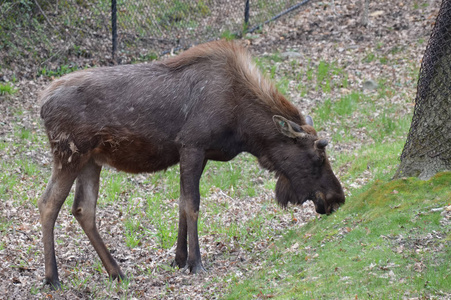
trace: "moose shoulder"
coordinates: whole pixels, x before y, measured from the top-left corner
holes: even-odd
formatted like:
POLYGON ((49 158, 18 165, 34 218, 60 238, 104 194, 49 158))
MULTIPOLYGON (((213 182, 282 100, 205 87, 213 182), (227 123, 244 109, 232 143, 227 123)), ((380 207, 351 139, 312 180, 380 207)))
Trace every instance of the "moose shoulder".
POLYGON ((60 288, 54 246, 54 225, 59 211, 76 179, 76 188, 72 211, 100 257, 110 277, 122 279, 124 275, 103 242, 96 227, 95 216, 101 168, 106 164, 122 171, 134 173, 160 171, 180 162, 181 193, 179 203, 179 223, 176 253, 174 265, 188 268, 193 273, 203 270, 198 240, 197 223, 200 199, 199 180, 208 160, 229 161, 241 152, 248 152, 256 156, 263 167, 275 172, 278 177, 276 188, 276 199, 283 207, 290 203, 299 204, 312 199, 318 213, 329 214, 345 201, 343 190, 333 172, 325 152, 327 141, 318 138, 310 118, 306 118, 258 71, 247 51, 233 42, 218 41, 195 47, 177 56, 161 62, 90 69, 69 74, 53 82, 41 95, 41 114, 51 146, 54 161, 50 180, 39 202, 45 257, 45 280, 54 288, 60 288))

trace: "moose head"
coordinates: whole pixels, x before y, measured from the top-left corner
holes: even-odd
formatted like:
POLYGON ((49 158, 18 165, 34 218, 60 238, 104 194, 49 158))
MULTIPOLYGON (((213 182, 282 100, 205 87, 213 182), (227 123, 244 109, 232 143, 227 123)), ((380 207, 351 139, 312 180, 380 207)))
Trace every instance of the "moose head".
POLYGON ((315 206, 316 212, 322 214, 329 214, 335 211, 339 206, 345 202, 345 198, 343 190, 340 183, 333 172, 326 153, 327 140, 319 138, 314 128, 312 119, 308 115, 306 118, 306 125, 299 125, 279 115, 275 115, 273 119, 275 126, 282 136, 281 139, 285 142, 283 147, 276 147, 273 154, 277 159, 278 164, 276 168, 279 177, 276 186, 276 199, 281 206, 285 206, 289 203, 296 204, 301 204, 308 200, 312 200, 315 206))

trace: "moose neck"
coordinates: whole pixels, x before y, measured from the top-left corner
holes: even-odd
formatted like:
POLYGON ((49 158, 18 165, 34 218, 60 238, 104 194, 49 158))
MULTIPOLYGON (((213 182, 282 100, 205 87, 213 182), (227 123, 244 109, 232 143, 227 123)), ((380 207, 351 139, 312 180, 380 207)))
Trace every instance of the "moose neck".
MULTIPOLYGON (((243 150, 250 153, 256 157, 262 167, 270 171, 281 171, 278 162, 277 151, 287 142, 287 138, 280 133, 274 124, 272 117, 276 114, 280 114, 280 111, 272 109, 264 105, 242 105, 240 110, 239 125, 241 139, 244 145, 243 150)), ((305 121, 302 115, 301 116, 297 110, 290 115, 286 113, 285 114, 289 119, 301 125, 305 124, 305 121)))

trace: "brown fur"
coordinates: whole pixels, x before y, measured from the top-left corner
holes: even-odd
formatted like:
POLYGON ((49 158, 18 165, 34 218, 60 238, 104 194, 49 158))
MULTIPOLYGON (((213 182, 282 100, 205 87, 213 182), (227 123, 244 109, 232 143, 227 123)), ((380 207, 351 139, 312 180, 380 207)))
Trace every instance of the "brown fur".
POLYGON ((212 62, 220 68, 224 68, 228 71, 228 75, 235 80, 234 84, 236 84, 252 97, 248 99, 261 101, 275 113, 283 115, 302 125, 306 123, 305 122, 297 109, 275 88, 274 84, 263 75, 254 63, 248 51, 237 44, 222 40, 215 42, 209 43, 197 46, 185 52, 162 63, 171 68, 178 69, 189 66, 204 60, 212 62))
POLYGON ((53 227, 59 210, 67 195, 74 180, 77 180, 76 194, 72 211, 91 241, 111 277, 120 279, 124 276, 106 248, 95 226, 95 210, 101 166, 106 164, 126 172, 135 173, 160 171, 180 162, 181 189, 179 229, 175 265, 186 266, 194 273, 203 270, 197 235, 197 221, 200 200, 199 179, 208 160, 229 161, 242 152, 248 152, 256 156, 263 167, 275 172, 280 177, 276 189, 276 199, 283 207, 289 203, 300 204, 309 199, 314 200, 318 213, 329 213, 345 201, 343 191, 328 162, 324 147, 316 148, 318 138, 315 130, 298 111, 255 66, 248 52, 234 43, 219 41, 198 46, 163 62, 92 69, 72 73, 57 80, 41 93, 42 108, 41 113, 53 153, 54 165, 51 180, 39 202, 46 262, 46 280, 55 287, 59 287, 54 248, 53 227))

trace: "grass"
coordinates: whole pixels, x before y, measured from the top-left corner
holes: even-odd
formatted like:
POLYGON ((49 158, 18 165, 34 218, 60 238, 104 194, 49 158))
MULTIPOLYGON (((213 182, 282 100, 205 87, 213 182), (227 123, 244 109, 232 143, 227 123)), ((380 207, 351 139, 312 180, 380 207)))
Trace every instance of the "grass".
POLYGON ((16 93, 17 91, 18 90, 14 88, 13 85, 12 85, 8 83, 0 83, 0 96, 5 95, 11 95, 16 93))
POLYGON ((352 94, 341 96, 337 101, 333 102, 329 99, 325 100, 323 104, 315 108, 314 113, 315 117, 315 121, 320 127, 324 125, 325 122, 332 119, 346 117, 350 115, 359 107, 358 105, 363 95, 357 92, 350 93, 352 94))
POLYGON ((237 37, 238 37, 236 33, 234 33, 227 29, 228 30, 223 31, 220 36, 222 40, 223 39, 227 40, 229 41, 237 39, 237 37))
POLYGON ((322 60, 317 63, 309 59, 305 62, 300 62, 296 60, 291 60, 288 65, 288 68, 280 69, 279 66, 285 60, 280 53, 276 52, 265 56, 256 58, 255 61, 258 67, 266 72, 267 76, 271 79, 276 79, 276 85, 282 93, 287 94, 291 89, 292 84, 296 85, 296 90, 304 97, 309 90, 321 91, 326 94, 330 94, 339 89, 348 87, 348 75, 344 68, 334 61, 330 62, 322 60))
POLYGON ((404 114, 402 106, 386 101, 386 98, 392 97, 395 92, 394 88, 388 86, 384 80, 380 80, 377 94, 366 94, 354 91, 333 100, 329 98, 315 108, 312 113, 315 121, 315 126, 320 130, 331 127, 331 123, 333 120, 336 133, 333 135, 332 140, 343 142, 362 141, 361 136, 356 136, 355 130, 358 129, 366 136, 368 142, 382 143, 390 138, 402 136, 410 129, 411 114, 404 114))
POLYGON ((47 69, 45 66, 38 71, 38 76, 53 77, 60 77, 64 75, 68 74, 75 71, 79 69, 79 67, 77 66, 66 65, 62 65, 56 68, 57 69, 51 70, 47 69))
POLYGON ((279 299, 337 299, 348 298, 365 299, 369 298, 390 299, 397 294, 409 297, 426 297, 444 295, 451 291, 449 284, 451 277, 450 265, 451 253, 449 229, 440 224, 440 211, 434 210, 451 204, 451 191, 448 186, 451 179, 451 172, 439 174, 429 181, 422 181, 412 178, 393 181, 377 181, 356 191, 336 214, 316 220, 299 230, 286 233, 283 239, 276 245, 275 250, 267 250, 268 259, 262 271, 257 272, 252 278, 231 284, 231 290, 226 299, 251 299, 259 295, 279 299))
POLYGON ((139 236, 140 231, 142 231, 142 228, 140 223, 138 219, 135 219, 129 218, 124 222, 125 228, 126 244, 128 248, 133 248, 139 245, 140 245, 141 240, 139 236))

